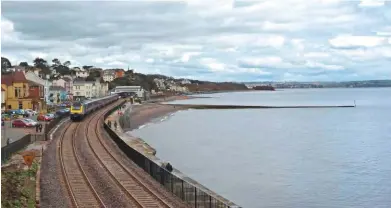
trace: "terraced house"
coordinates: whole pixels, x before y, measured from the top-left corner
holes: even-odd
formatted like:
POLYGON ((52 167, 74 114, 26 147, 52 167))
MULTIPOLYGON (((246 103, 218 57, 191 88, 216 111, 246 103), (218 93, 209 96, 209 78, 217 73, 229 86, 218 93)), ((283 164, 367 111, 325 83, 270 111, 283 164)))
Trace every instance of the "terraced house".
POLYGON ((33 109, 38 111, 41 110, 44 104, 43 95, 44 97, 44 92, 43 85, 26 79, 24 71, 15 71, 10 74, 2 75, 1 80, 1 85, 5 92, 6 97, 5 100, 5 109, 33 109))
POLYGON ((5 87, 4 89, 2 85, 1 87, 1 97, 2 101, 1 106, 1 110, 4 111, 6 106, 6 98, 7 96, 5 87))

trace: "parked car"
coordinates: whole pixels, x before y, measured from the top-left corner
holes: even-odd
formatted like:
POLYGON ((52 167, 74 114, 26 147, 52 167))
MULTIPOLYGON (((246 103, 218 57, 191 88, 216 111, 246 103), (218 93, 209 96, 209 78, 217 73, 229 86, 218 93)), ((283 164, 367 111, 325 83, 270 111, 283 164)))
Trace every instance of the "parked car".
POLYGON ((47 113, 49 114, 45 114, 53 119, 59 117, 57 115, 52 113, 47 113))
POLYGON ((22 119, 25 121, 32 124, 33 126, 37 126, 39 123, 36 121, 35 120, 26 118, 27 119, 22 119))
POLYGON ((61 109, 56 112, 57 115, 59 116, 63 116, 69 114, 70 112, 68 109, 64 108, 65 109, 61 109))
POLYGON ((13 121, 12 122, 12 127, 34 127, 34 124, 31 122, 27 121, 24 119, 17 119, 13 121))
POLYGON ((37 112, 31 109, 26 109, 25 112, 26 112, 31 116, 33 116, 37 114, 37 112))
POLYGON ((49 121, 53 120, 53 117, 51 117, 46 114, 45 116, 45 114, 41 114, 37 116, 37 120, 40 121, 49 121))

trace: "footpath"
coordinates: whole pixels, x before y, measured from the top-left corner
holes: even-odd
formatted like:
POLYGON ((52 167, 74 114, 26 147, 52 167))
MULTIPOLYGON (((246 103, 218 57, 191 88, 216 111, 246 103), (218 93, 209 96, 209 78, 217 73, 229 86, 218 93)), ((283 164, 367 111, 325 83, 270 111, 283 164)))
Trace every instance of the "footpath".
POLYGON ((130 114, 132 109, 132 105, 128 102, 123 105, 125 106, 119 110, 114 112, 106 118, 105 123, 107 124, 110 120, 111 124, 111 129, 116 132, 117 135, 131 147, 135 149, 139 152, 142 153, 151 159, 155 160, 159 159, 154 155, 156 154, 156 150, 150 146, 141 139, 133 136, 125 132, 122 128, 120 124, 120 117, 123 116, 130 116, 124 114, 130 114), (115 122, 117 123, 117 128, 113 127, 115 122))

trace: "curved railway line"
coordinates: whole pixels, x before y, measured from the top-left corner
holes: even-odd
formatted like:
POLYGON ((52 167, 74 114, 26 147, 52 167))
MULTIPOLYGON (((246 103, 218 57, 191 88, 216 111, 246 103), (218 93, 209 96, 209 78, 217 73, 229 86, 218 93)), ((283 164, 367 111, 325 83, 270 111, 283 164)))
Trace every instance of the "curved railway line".
POLYGON ((60 138, 60 160, 63 178, 65 182, 68 193, 74 207, 110 207, 110 205, 105 205, 95 190, 81 164, 75 145, 75 139, 82 139, 86 140, 87 145, 93 154, 87 160, 96 160, 103 166, 102 171, 106 171, 111 178, 120 189, 127 197, 129 204, 133 207, 162 207, 166 208, 189 207, 187 204, 167 191, 162 189, 156 189, 157 182, 149 180, 145 176, 136 165, 125 165, 120 161, 122 160, 105 141, 108 136, 103 128, 104 116, 108 110, 119 102, 116 102, 103 110, 99 110, 79 123, 68 123, 60 138), (77 136, 77 132, 84 132, 84 135, 77 136), (77 131, 79 127, 84 127, 81 131, 77 131))
POLYGON ((105 207, 105 206, 88 178, 80 162, 80 159, 77 153, 74 140, 76 136, 77 129, 79 128, 80 124, 76 123, 69 123, 65 130, 62 134, 60 138, 60 144, 59 148, 60 156, 61 169, 68 193, 69 193, 72 203, 73 207, 105 207))

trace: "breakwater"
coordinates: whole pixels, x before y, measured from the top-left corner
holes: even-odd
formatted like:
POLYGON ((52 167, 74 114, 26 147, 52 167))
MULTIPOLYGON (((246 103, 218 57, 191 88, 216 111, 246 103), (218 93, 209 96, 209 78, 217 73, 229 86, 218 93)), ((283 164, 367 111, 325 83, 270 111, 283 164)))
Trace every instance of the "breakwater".
POLYGON ((176 107, 186 108, 193 109, 261 109, 278 108, 276 109, 285 108, 353 108, 357 106, 353 105, 334 105, 336 106, 330 105, 309 106, 265 106, 245 105, 214 105, 194 104, 165 104, 163 105, 168 105, 176 107))

